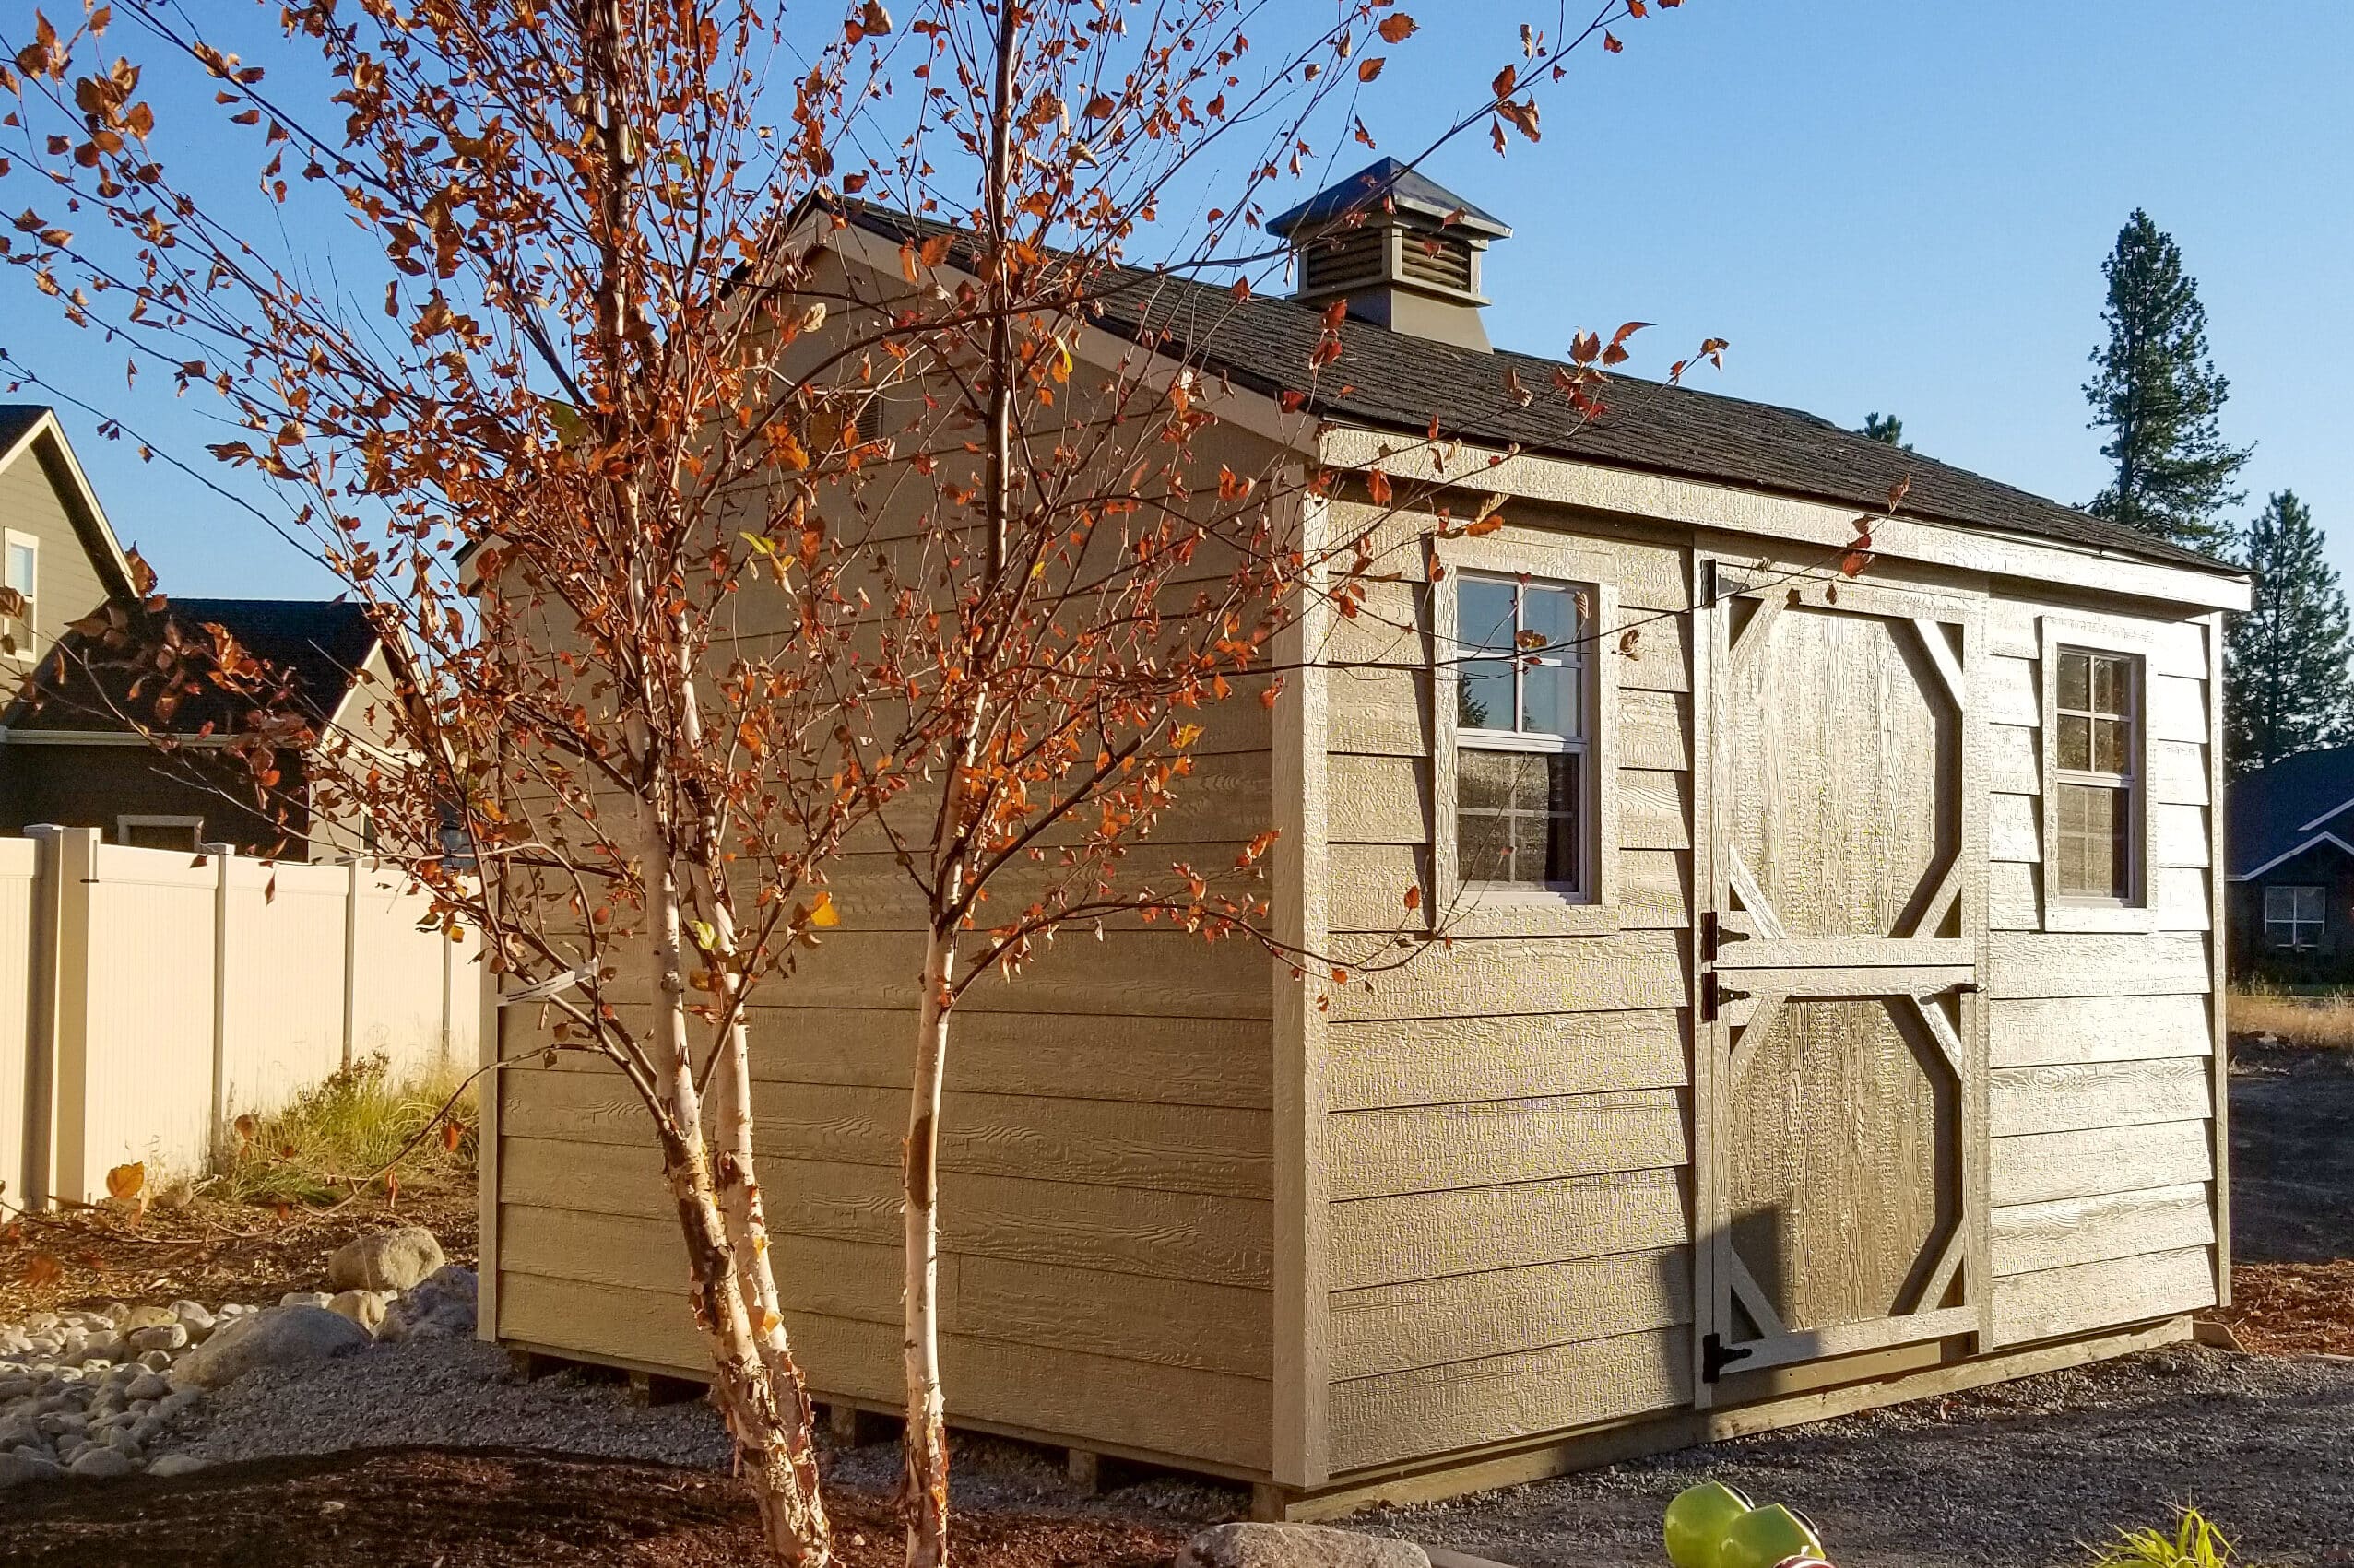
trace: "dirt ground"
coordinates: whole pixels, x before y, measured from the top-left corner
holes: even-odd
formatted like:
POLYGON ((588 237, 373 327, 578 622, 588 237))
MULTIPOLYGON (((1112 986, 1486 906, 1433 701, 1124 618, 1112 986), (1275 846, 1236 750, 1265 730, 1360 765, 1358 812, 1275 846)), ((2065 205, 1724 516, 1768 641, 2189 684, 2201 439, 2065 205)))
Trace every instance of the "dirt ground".
MULTIPOLYGON (((101 1487, 53 1487, 23 1493, 0 1514, 0 1561, 23 1568, 522 1568, 538 1564, 628 1565, 632 1568, 738 1568, 762 1561, 758 1523, 748 1490, 732 1479, 706 1472, 538 1454, 382 1449, 302 1459, 246 1461, 176 1480, 131 1480, 101 1487)), ((1106 1518, 974 1512, 955 1518, 962 1560, 999 1568, 1161 1568, 1183 1538, 1159 1527, 1106 1518)), ((838 1487, 828 1497, 842 1568, 892 1568, 905 1560, 900 1533, 886 1500, 838 1487)))
POLYGON ((2354 1354, 2354 1052, 2259 1045, 2235 1041, 2231 1081, 2231 1211, 2234 1303, 2223 1315, 2250 1350, 2278 1354, 2309 1353, 2354 1354))
POLYGON ((118 1300, 163 1303, 187 1298, 212 1306, 229 1301, 274 1305, 285 1292, 323 1287, 331 1253, 354 1236, 396 1223, 417 1223, 435 1232, 451 1262, 473 1267, 479 1203, 470 1184, 403 1190, 396 1206, 375 1192, 331 1212, 292 1208, 283 1219, 268 1208, 198 1199, 183 1209, 152 1209, 134 1227, 124 1213, 106 1208, 68 1211, 55 1216, 19 1216, 0 1229, 0 1322, 15 1321, 35 1311, 118 1300))

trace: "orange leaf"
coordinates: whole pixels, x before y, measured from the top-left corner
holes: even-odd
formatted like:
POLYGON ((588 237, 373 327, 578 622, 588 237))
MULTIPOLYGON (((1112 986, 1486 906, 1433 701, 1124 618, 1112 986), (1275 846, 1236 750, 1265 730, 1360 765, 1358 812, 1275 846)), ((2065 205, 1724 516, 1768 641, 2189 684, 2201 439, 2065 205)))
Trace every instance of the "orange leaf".
POLYGON ((110 1197, 120 1202, 130 1202, 143 1191, 146 1184, 145 1163, 135 1161, 112 1168, 107 1172, 106 1184, 110 1197))
POLYGON ((1422 901, 1422 892, 1418 886, 1410 885, 1404 891, 1402 899, 1403 907, 1409 911, 1414 911, 1420 907, 1422 901))
POLYGON ((1603 39, 1604 47, 1606 52, 1615 53, 1622 52, 1624 47, 1623 42, 1616 39, 1615 35, 1606 30, 1603 39))
POLYGON ((442 1133, 442 1139, 444 1149, 453 1153, 456 1151, 462 1139, 462 1129, 457 1122, 453 1119, 444 1122, 442 1133))
POLYGON ((1391 501, 1392 488, 1387 475, 1378 466, 1367 472, 1367 488, 1370 498, 1375 504, 1386 506, 1391 501))
POLYGON ((1504 99, 1513 91, 1518 80, 1516 65, 1508 65, 1499 72, 1491 84, 1494 96, 1499 100, 1504 99))
POLYGON ((1843 575, 1849 578, 1855 578, 1869 564, 1870 557, 1867 552, 1855 550, 1845 553, 1840 562, 1839 569, 1843 575))
POLYGON ((1383 41, 1391 44, 1400 43, 1418 30, 1416 22, 1408 15, 1400 13, 1391 16, 1379 24, 1378 31, 1383 41))
POLYGON ((923 242, 919 251, 919 257, 926 267, 938 267, 945 259, 951 247, 951 237, 944 233, 931 237, 923 242))
POLYGON ((1466 536, 1476 537, 1485 536, 1497 532, 1505 525, 1502 516, 1490 516, 1467 525, 1463 531, 1466 536))
POLYGON ((52 1255, 43 1252, 35 1254, 27 1263, 23 1276, 24 1282, 30 1286, 40 1287, 54 1283, 62 1278, 64 1272, 62 1264, 52 1255))

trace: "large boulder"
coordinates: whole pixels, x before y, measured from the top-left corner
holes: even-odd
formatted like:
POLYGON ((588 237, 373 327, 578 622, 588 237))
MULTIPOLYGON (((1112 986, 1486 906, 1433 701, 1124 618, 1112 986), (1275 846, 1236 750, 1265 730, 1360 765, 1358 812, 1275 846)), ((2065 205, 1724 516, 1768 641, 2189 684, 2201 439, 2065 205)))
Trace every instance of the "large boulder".
POLYGON ((1430 1559, 1422 1548, 1410 1542, 1318 1526, 1250 1522, 1224 1524, 1201 1531, 1187 1541, 1175 1559, 1174 1568, 1430 1568, 1430 1559))
POLYGON ((387 1341, 462 1338, 473 1337, 477 1325, 478 1279, 475 1272, 455 1265, 444 1267, 396 1299, 386 1311, 378 1337, 387 1341))
POLYGON ((349 1319, 323 1307, 299 1304, 271 1308, 236 1320, 217 1330, 203 1344, 187 1351, 174 1364, 169 1377, 175 1389, 223 1387, 256 1367, 316 1362, 371 1344, 370 1332, 349 1319))
POLYGON ((339 1248, 329 1261, 329 1280, 334 1291, 353 1290, 405 1291, 443 1267, 446 1261, 440 1244, 431 1232, 414 1225, 361 1236, 339 1248))

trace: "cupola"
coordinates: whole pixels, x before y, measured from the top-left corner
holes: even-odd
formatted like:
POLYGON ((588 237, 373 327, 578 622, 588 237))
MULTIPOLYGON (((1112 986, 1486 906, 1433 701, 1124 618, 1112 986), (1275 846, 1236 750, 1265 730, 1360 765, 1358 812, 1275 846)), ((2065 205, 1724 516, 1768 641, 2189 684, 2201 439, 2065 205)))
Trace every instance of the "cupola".
POLYGON ((1491 241, 1510 236, 1509 227, 1395 159, 1384 158, 1268 222, 1269 230, 1288 241, 1296 256, 1298 301, 1320 305, 1345 298, 1350 315, 1390 330, 1485 351, 1491 348, 1481 320, 1481 256, 1491 241))

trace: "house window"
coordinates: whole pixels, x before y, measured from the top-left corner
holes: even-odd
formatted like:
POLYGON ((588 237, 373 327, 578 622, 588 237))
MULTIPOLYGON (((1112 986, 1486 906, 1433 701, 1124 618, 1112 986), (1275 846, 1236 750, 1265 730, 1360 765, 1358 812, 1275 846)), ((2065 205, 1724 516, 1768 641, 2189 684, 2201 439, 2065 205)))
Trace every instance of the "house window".
POLYGON ((2138 660, 2135 656, 2063 646, 2058 650, 2054 729, 2056 787, 2052 874, 2058 897, 2125 902, 2132 900, 2138 872, 2134 847, 2137 843, 2138 660))
POLYGON ((117 820, 117 842, 125 846, 194 852, 197 851, 202 841, 204 818, 197 816, 162 815, 121 815, 117 820))
POLYGON ((2301 951, 2316 949, 2325 926, 2325 890, 2318 886, 2267 886, 2265 890, 2265 916, 2266 945, 2271 949, 2301 951))
POLYGON ((19 657, 31 658, 39 652, 34 644, 35 604, 38 595, 39 539, 35 536, 8 528, 0 546, 0 583, 15 598, 5 616, 0 616, 0 646, 19 657))
POLYGON ((1550 889, 1581 898, 1590 895, 1587 852, 1589 700, 1586 659, 1582 650, 1586 594, 1567 584, 1467 574, 1458 579, 1456 824, 1459 876, 1463 883, 1550 889))

